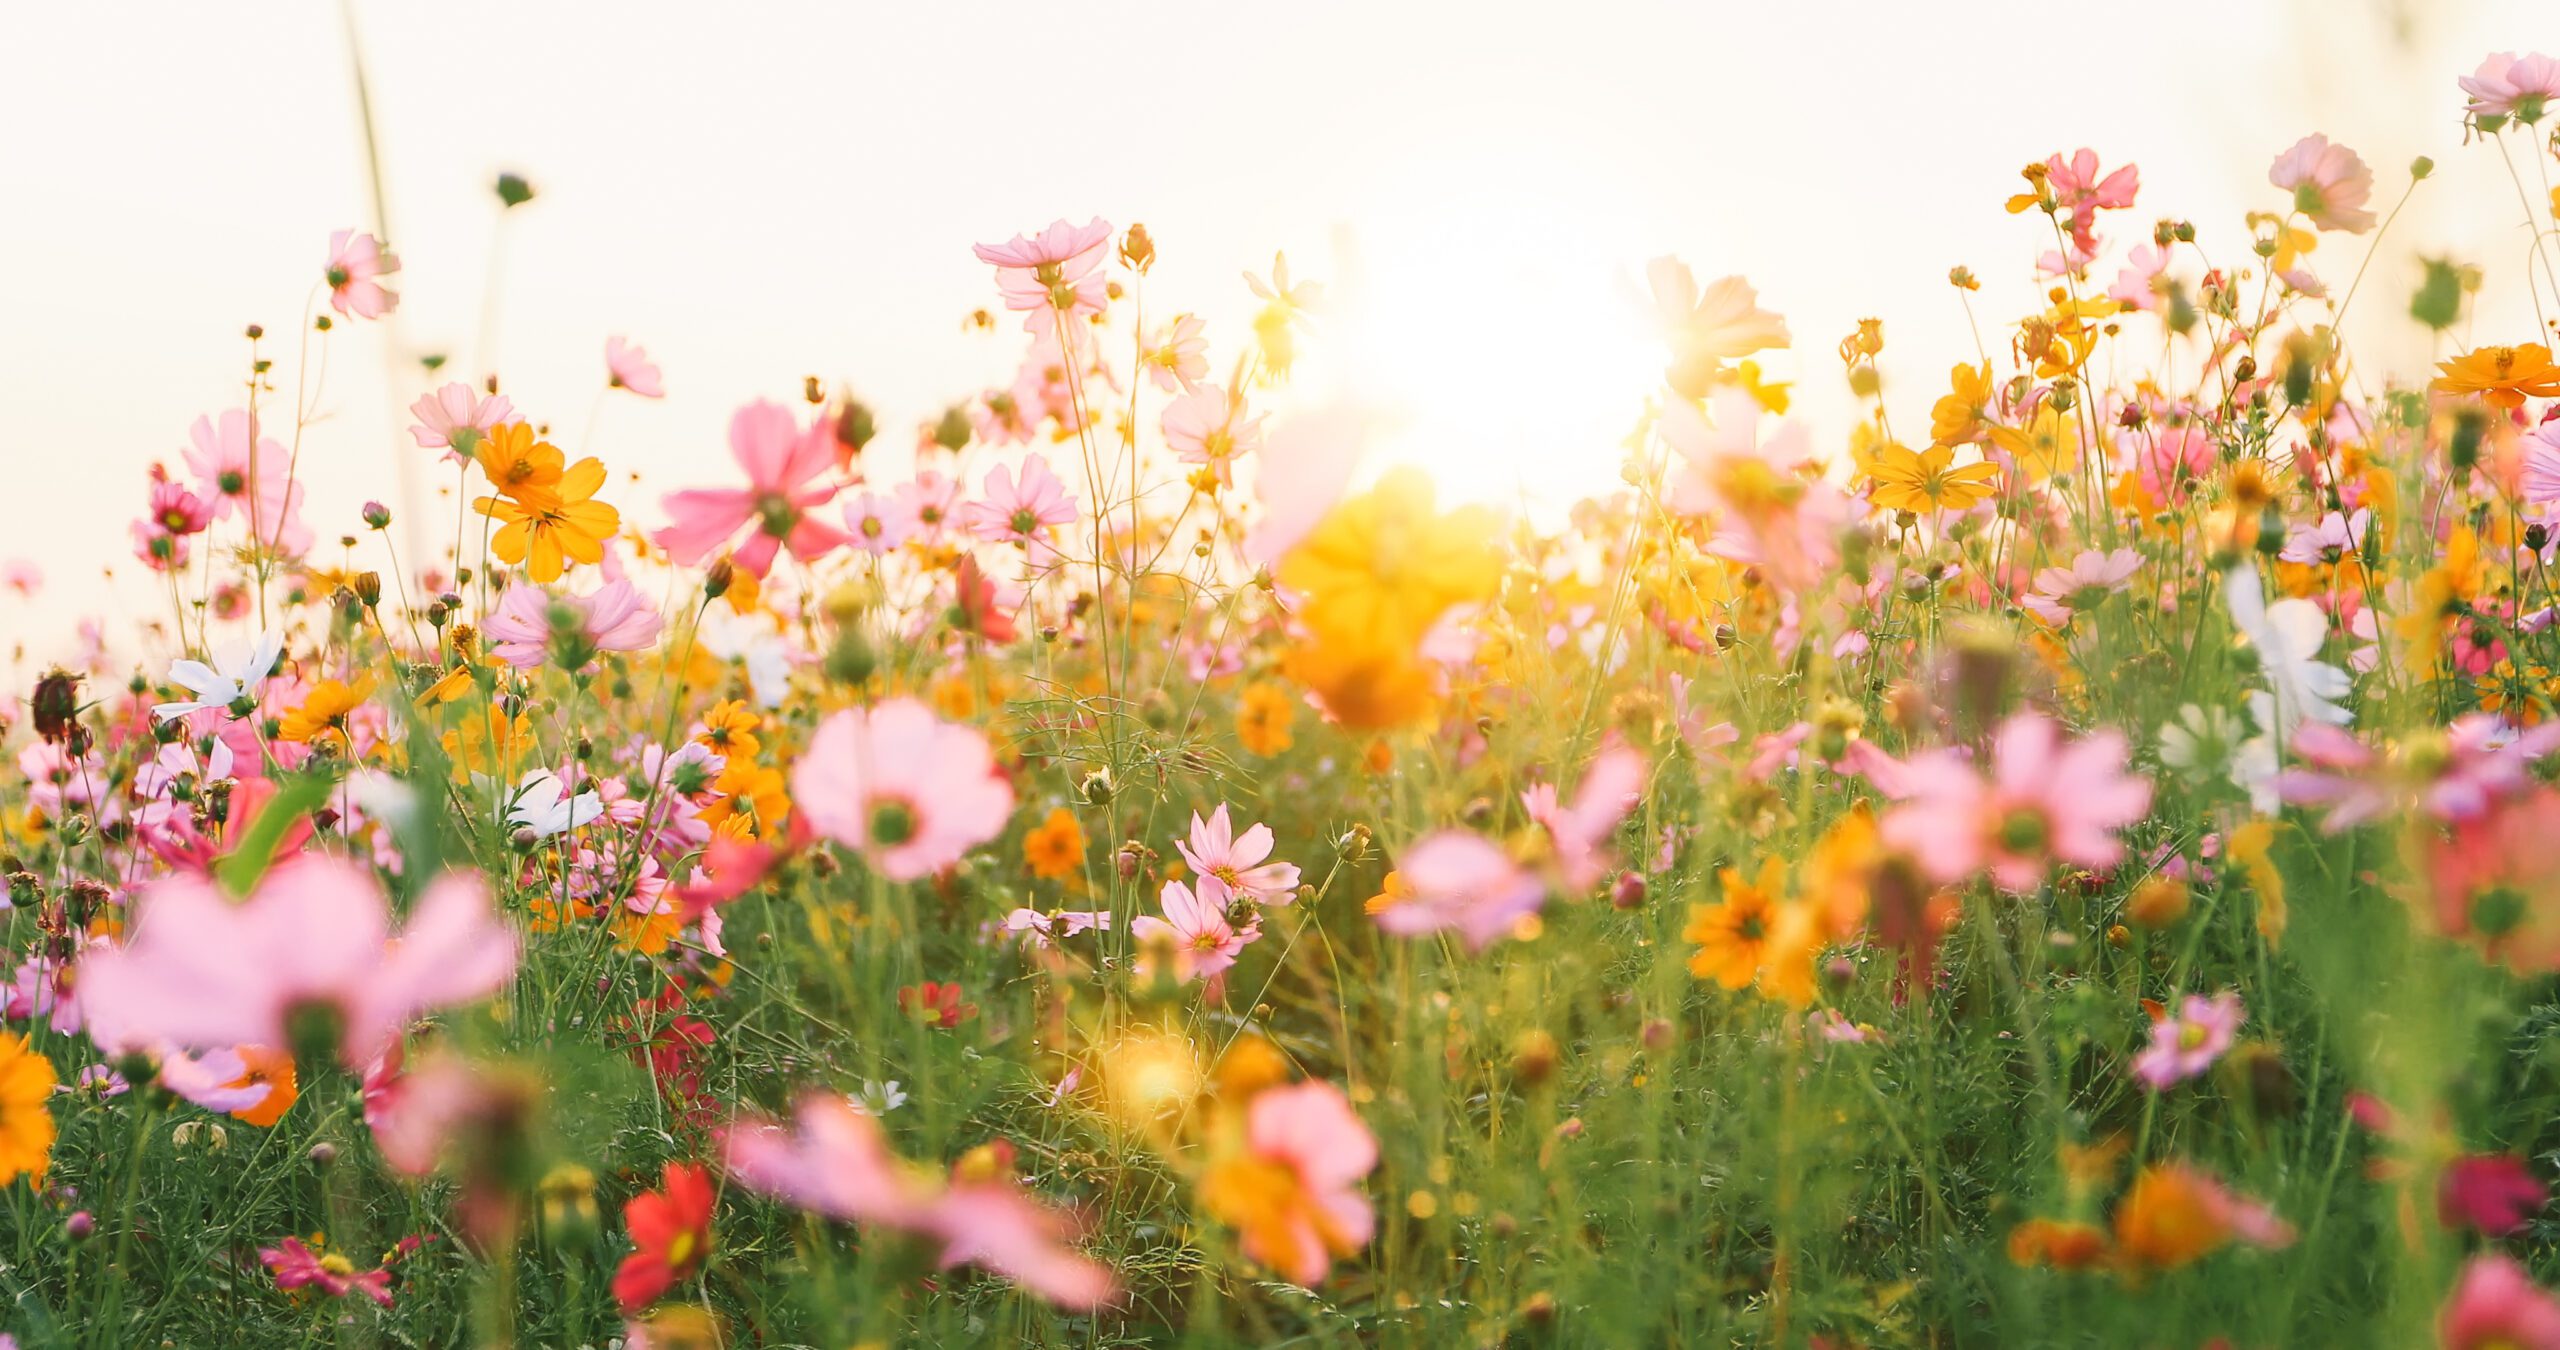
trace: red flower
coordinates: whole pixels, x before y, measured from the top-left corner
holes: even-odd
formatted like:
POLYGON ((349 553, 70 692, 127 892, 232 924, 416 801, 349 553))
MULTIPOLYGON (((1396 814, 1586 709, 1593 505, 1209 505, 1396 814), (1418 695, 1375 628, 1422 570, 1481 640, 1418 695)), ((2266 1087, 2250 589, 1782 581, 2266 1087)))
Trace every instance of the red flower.
POLYGON ((665 1167, 661 1189, 636 1195, 624 1208, 625 1224, 636 1249, 623 1259, 613 1282, 614 1295, 626 1313, 636 1313, 654 1302, 676 1283, 694 1273, 710 1250, 714 1196, 706 1171, 697 1165, 671 1163, 665 1167))
POLYGON ((957 983, 928 983, 903 987, 897 993, 897 1004, 902 1012, 928 1025, 949 1029, 975 1017, 978 1011, 975 1004, 962 1001, 962 991, 957 983))

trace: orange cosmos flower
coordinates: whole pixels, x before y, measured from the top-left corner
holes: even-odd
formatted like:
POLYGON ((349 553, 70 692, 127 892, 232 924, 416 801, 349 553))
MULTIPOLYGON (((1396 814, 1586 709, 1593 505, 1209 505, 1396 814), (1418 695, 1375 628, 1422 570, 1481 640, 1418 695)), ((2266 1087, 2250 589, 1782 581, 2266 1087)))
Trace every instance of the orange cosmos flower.
POLYGON ((2508 410, 2519 408, 2527 397, 2560 396, 2560 366, 2555 366, 2548 348, 2531 343, 2514 346, 2483 346, 2455 359, 2439 363, 2440 376, 2430 387, 2441 393, 2477 393, 2493 407, 2508 410))

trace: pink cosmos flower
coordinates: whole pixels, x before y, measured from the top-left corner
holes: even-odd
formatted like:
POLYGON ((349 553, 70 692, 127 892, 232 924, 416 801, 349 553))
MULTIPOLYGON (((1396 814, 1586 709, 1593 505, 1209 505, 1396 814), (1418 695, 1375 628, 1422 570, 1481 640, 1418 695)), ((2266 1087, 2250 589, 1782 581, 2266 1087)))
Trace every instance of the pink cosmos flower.
POLYGON ((1688 266, 1675 257, 1663 256, 1648 261, 1645 270, 1656 326, 1670 351, 1671 363, 1664 372, 1667 384, 1682 395, 1693 398, 1705 395, 1717 370, 1726 363, 1765 349, 1786 347, 1792 339, 1782 316, 1759 308, 1755 290, 1742 275, 1722 277, 1701 288, 1688 266))
POLYGON ((1263 416, 1245 417, 1245 399, 1216 385, 1203 385, 1168 403, 1162 415, 1161 428, 1167 445, 1182 462, 1208 466, 1221 485, 1232 486, 1232 461, 1261 447, 1263 416))
POLYGON ((2246 1014, 2236 991, 2227 991, 2211 998, 2195 995, 2184 996, 2177 1014, 2160 1016, 2152 1026, 2149 1048, 2135 1058, 2131 1073, 2154 1092, 2201 1075, 2229 1051, 2246 1014))
POLYGON ((1260 1224, 1244 1231, 1243 1249, 1248 1256, 1310 1288, 1326 1278, 1335 1251, 1355 1251, 1374 1236, 1375 1212, 1357 1187, 1360 1179, 1377 1166, 1377 1142, 1340 1090, 1327 1082, 1311 1081, 1267 1088, 1252 1097, 1248 1110, 1246 1146, 1256 1159, 1288 1169, 1308 1206, 1291 1208, 1286 1231, 1276 1234, 1260 1224))
POLYGON ((2560 1350, 2560 1302, 2534 1284, 2528 1272, 2511 1258, 2500 1252, 2483 1252, 2467 1261, 2440 1316, 2439 1327, 2443 1350, 2560 1350))
POLYGON ((1212 878, 1259 903, 1286 904, 1295 901, 1301 870, 1291 863, 1266 863, 1274 848, 1274 833, 1267 824, 1256 823, 1239 835, 1233 831, 1228 806, 1221 803, 1206 821, 1195 811, 1191 816, 1189 839, 1177 841, 1177 849, 1191 869, 1204 878, 1212 878))
POLYGON ((1192 314, 1180 314, 1174 319, 1154 346, 1148 349, 1141 358, 1141 366, 1160 392, 1171 393, 1178 388, 1188 393, 1208 371, 1203 320, 1192 314))
POLYGON ((1442 830, 1421 838, 1399 858, 1396 868, 1407 894, 1375 913, 1381 930, 1401 936, 1418 936, 1447 929, 1456 929, 1476 952, 1513 931, 1521 919, 1537 911, 1545 901, 1545 888, 1538 878, 1521 869, 1502 849, 1480 836, 1460 830, 1442 830))
POLYGON ((2475 712, 2459 716, 2446 728, 2442 756, 2407 765, 2393 761, 2341 728, 2313 721, 2301 724, 2286 748, 2306 766, 2282 771, 2275 780, 2277 795, 2290 804, 2329 808, 2321 828, 2332 835, 2398 811, 2416 809, 2449 824, 2479 819, 2498 803, 2519 797, 2532 786, 2531 766, 2560 747, 2560 723, 2545 723, 2520 734, 2492 715, 2475 712))
POLYGON ((2066 744, 2059 725, 2037 712, 2021 712, 2008 719, 1995 733, 1993 770, 1987 780, 1961 752, 1942 748, 1911 757, 1904 765, 1905 799, 1884 817, 1880 831, 1887 844, 1908 852, 1934 881, 1960 882, 1987 868, 2000 888, 2021 893, 2036 888, 2054 862, 2106 868, 2121 860, 2123 849, 2113 832, 2140 819, 2148 809, 2152 788, 2147 779, 2124 773, 2128 745, 2121 733, 2109 729, 2066 744))
POLYGON ((2319 228, 2361 234, 2373 228, 2377 217, 2364 206, 2370 197, 2373 177, 2365 163, 2348 147, 2331 143, 2325 135, 2315 134, 2304 138, 2274 160, 2268 176, 2272 185, 2292 194, 2294 207, 2319 228))
POLYGON ((279 1247, 260 1249, 260 1260, 273 1274, 279 1291, 313 1287, 332 1297, 342 1297, 351 1292, 360 1292, 384 1308, 392 1307, 393 1297, 388 1288, 391 1273, 383 1269, 359 1273, 343 1256, 314 1254, 299 1238, 287 1237, 279 1247))
POLYGON ((1558 879, 1568 892, 1587 892, 1596 886, 1612 865, 1606 842, 1633 807, 1648 774, 1644 757, 1620 744, 1603 749, 1589 766, 1570 806, 1561 804, 1554 784, 1539 783, 1521 792, 1521 802, 1529 818, 1546 832, 1558 879))
POLYGON ((409 411, 419 420, 408 429, 420 448, 445 448, 448 462, 467 463, 480 440, 515 416, 510 399, 502 395, 481 396, 466 383, 451 382, 411 404, 409 411))
POLYGON ((649 360, 645 349, 620 337, 612 337, 607 340, 605 351, 610 387, 625 389, 642 397, 656 399, 664 395, 660 368, 649 360))
POLYGON ((982 485, 982 498, 961 506, 961 523, 974 537, 991 542, 1009 542, 1025 549, 1034 562, 1045 562, 1057 555, 1047 533, 1055 527, 1074 523, 1078 516, 1077 501, 1055 475, 1044 455, 1034 454, 1024 459, 1018 475, 1002 463, 991 468, 982 485))
POLYGON ((296 556, 311 546, 312 533, 297 517, 303 494, 302 485, 292 481, 291 451, 275 439, 256 435, 256 426, 247 410, 234 410, 223 413, 219 422, 200 415, 190 432, 192 446, 183 452, 187 464, 211 502, 214 520, 238 517, 252 526, 255 538, 296 556))
POLYGON ((403 1073, 398 1054, 389 1054, 366 1071, 364 1116, 384 1158, 396 1172, 417 1178, 434 1172, 457 1132, 501 1103, 501 1087, 490 1074, 440 1044, 403 1073))
POLYGON ((5 587, 23 598, 32 599, 42 588, 44 577, 43 569, 30 559, 12 558, 0 563, 0 587, 5 587))
POLYGON ((2093 608, 2108 596, 2124 589, 2126 583, 2142 564, 2143 555, 2129 546, 2109 553, 2092 550, 2082 551, 2068 568, 2044 568, 2035 575, 2032 590, 2020 599, 2022 606, 2058 627, 2067 624, 2075 612, 2093 608))
POLYGON ((1045 949, 1057 938, 1071 937, 1087 931, 1110 931, 1113 917, 1109 911, 1067 911, 1044 912, 1024 907, 1018 907, 1008 913, 1001 926, 1005 932, 1019 935, 1033 946, 1045 949))
POLYGON ((942 1268, 974 1263, 1066 1308, 1090 1309, 1112 1298, 1117 1286, 1108 1269, 1066 1245, 1073 1226, 1066 1217, 1026 1194, 1008 1178, 960 1178, 945 1184, 894 1156, 878 1123, 837 1093, 809 1093, 796 1104, 794 1129, 748 1116, 718 1133, 724 1167, 736 1183, 824 1217, 914 1233, 938 1244, 942 1268))
POLYGON ((588 596, 557 595, 525 582, 512 583, 483 623, 483 634, 492 641, 491 654, 522 670, 540 666, 549 655, 554 635, 552 620, 555 607, 566 611, 562 617, 573 621, 595 651, 636 652, 654 646, 663 628, 663 616, 627 577, 613 579, 588 596))
POLYGON ((2447 1165, 2439 1181, 2438 1194, 2440 1222, 2448 1229, 2471 1228, 2493 1238, 2511 1236, 2523 1230, 2531 1218, 2549 1203, 2549 1190, 2523 1159, 2507 1154, 2486 1154, 2460 1157, 2447 1165))
POLYGON ((2145 243, 2133 249, 2127 257, 2127 262, 2109 289, 2108 296, 2131 308, 2156 312, 2160 306, 2169 254, 2166 249, 2145 243))
POLYGON ((911 881, 951 865, 970 849, 998 835, 1014 805, 1014 795, 983 736, 969 727, 941 722, 926 705, 911 698, 897 698, 872 707, 841 710, 822 721, 793 770, 792 795, 796 809, 815 832, 859 852, 890 881, 911 881))
POLYGON ((2465 110, 2475 118, 2512 119, 2529 126, 2537 123, 2555 100, 2560 100, 2560 60, 2538 53, 2521 56, 2502 51, 2486 57, 2473 75, 2459 79, 2460 87, 2471 96, 2465 110))
POLYGON ((2536 426, 2526 439, 2521 481, 2525 500, 2532 503, 2560 502, 2560 421, 2544 421, 2536 426))
POLYGON ((503 986, 515 971, 517 952, 513 931, 492 913, 486 886, 474 875, 450 874, 427 885, 397 941, 390 934, 387 902, 371 870, 323 855, 302 855, 271 870, 248 901, 234 904, 202 876, 178 876, 156 883, 141 895, 133 935, 123 947, 92 951, 79 970, 91 1037, 111 1053, 157 1043, 199 1050, 250 1044, 293 1046, 304 1014, 317 1009, 337 1019, 342 1062, 359 1067, 394 1041, 419 1012, 473 1001, 503 986))
POLYGON ((2358 508, 2351 516, 2334 511, 2326 513, 2316 524, 2299 525, 2290 531, 2280 556, 2284 561, 2307 564, 2334 564, 2358 552, 2369 535, 2370 509, 2358 508))
POLYGON ((894 492, 896 513, 914 522, 914 537, 925 542, 939 542, 945 528, 960 513, 961 484, 948 474, 929 469, 918 471, 911 481, 900 485, 894 492))
POLYGON ((238 1048, 222 1048, 195 1055, 172 1051, 160 1059, 158 1078, 160 1086, 191 1103, 209 1111, 226 1114, 253 1110, 273 1094, 274 1084, 256 1081, 238 1048))
POLYGON ((341 314, 370 319, 382 317, 396 309, 399 297, 380 283, 379 278, 400 270, 400 263, 373 235, 347 230, 332 232, 326 278, 331 290, 331 306, 341 314))
POLYGON ((875 556, 885 555, 896 550, 916 530, 918 523, 902 495, 884 497, 866 490, 844 502, 843 513, 850 541, 855 548, 875 556))
POLYGON ((1025 329, 1036 333, 1056 326, 1042 319, 1042 311, 1053 311, 1061 317, 1100 312, 1108 299, 1101 267, 1112 235, 1111 225, 1097 217, 1079 228, 1060 218, 1035 238, 1018 235, 1004 244, 972 246, 976 258, 997 268, 997 284, 1008 309, 1027 311, 1025 329))
POLYGON ((2048 188, 2066 213, 2065 226, 2070 238, 2069 256, 2046 255, 2039 267, 2051 274, 2077 270, 2094 260, 2099 248, 2094 229, 2098 210, 2131 208, 2139 191, 2138 169, 2130 163, 2102 176, 2097 152, 2083 147, 2067 160, 2058 152, 2046 160, 2048 188))
POLYGON ((673 522, 653 536, 679 566, 695 566, 752 522, 754 529, 735 553, 735 563, 760 578, 767 574, 778 548, 784 547, 805 563, 847 542, 843 532, 812 517, 811 509, 835 497, 837 484, 812 482, 834 464, 833 422, 821 415, 803 429, 788 408, 763 400, 737 411, 728 430, 732 455, 751 481, 747 489, 696 489, 669 494, 663 503, 673 522))
POLYGON ((1132 920, 1130 931, 1141 947, 1140 965, 1142 977, 1154 973, 1145 951, 1160 944, 1171 949, 1174 965, 1172 973, 1177 982, 1214 979, 1230 968, 1245 946, 1260 936, 1258 920, 1240 930, 1230 923, 1225 912, 1234 893, 1215 876, 1202 875, 1197 892, 1178 880, 1167 880, 1160 894, 1161 917, 1141 914, 1132 920))

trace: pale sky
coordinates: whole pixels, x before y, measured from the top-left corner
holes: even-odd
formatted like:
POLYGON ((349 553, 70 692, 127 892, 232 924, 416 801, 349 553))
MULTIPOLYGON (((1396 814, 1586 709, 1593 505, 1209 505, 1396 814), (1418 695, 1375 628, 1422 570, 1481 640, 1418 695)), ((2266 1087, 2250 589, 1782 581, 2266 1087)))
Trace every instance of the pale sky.
MULTIPOLYGON (((751 398, 795 399, 804 374, 853 383, 880 411, 884 443, 1012 370, 1020 335, 965 333, 962 318, 994 294, 968 247, 1067 217, 1146 222, 1163 257, 1148 285, 1150 313, 1202 312, 1223 370, 1251 303, 1238 275, 1285 249, 1298 276, 1339 280, 1352 241, 1368 299, 1358 330, 1316 339, 1318 367, 1413 405, 1399 451, 1436 464, 1459 490, 1504 500, 1605 485, 1658 362, 1629 325, 1623 290, 1649 256, 1677 253, 1704 279, 1739 271, 1790 321, 1817 436, 1840 429, 1833 345, 1864 315, 1886 320, 1889 391, 1902 418, 1919 417, 1971 340, 1944 274, 1964 262, 1985 279, 1976 307, 1992 330, 2030 306, 2042 218, 2000 212, 2021 163, 2085 145, 2142 167, 2141 202, 2115 228, 2122 249, 2163 215, 2195 219, 2217 261, 2243 262, 2242 211, 2282 206, 2265 169, 2297 137, 2320 130, 2364 153, 2385 210, 2421 151, 2443 166, 2378 260, 2360 316, 2397 330, 2419 252, 2452 253, 2516 284, 2522 211, 2493 151, 2462 147, 2456 79, 2492 49, 2560 50, 2560 10, 2545 0, 2067 5, 1491 3, 1033 4, 360 3, 354 11, 372 82, 402 299, 396 326, 341 329, 302 458, 309 519, 324 540, 351 529, 362 499, 398 500, 403 462, 441 483, 395 411, 429 386, 414 357, 434 350, 471 363, 491 261, 497 172, 524 172, 542 195, 508 219, 497 308, 496 361, 516 405, 616 468, 607 497, 650 526, 662 490, 727 482, 726 417, 751 398), (617 395, 587 431, 608 335, 640 341, 667 372, 662 404, 617 395)), ((50 578, 36 607, 0 593, 0 642, 60 655, 74 614, 104 610, 116 635, 165 606, 127 546, 152 460, 177 461, 193 419, 239 405, 247 322, 263 322, 289 399, 297 328, 333 228, 376 228, 339 6, 317 0, 174 3, 14 6, 0 53, 0 463, 0 558, 34 558, 50 578)), ((2335 237, 2312 262, 2342 287, 2366 241, 2335 237)), ((2404 343, 2365 354, 2423 372, 2424 347, 2404 343)))

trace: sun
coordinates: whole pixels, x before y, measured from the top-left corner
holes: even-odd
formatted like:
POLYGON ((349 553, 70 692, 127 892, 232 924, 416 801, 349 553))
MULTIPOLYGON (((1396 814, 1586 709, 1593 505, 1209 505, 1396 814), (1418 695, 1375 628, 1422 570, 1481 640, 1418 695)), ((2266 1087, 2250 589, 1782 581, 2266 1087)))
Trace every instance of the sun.
POLYGON ((1484 208, 1442 199, 1379 215, 1339 230, 1327 329, 1337 353, 1340 390, 1377 419, 1368 472, 1403 462, 1428 471, 1445 499, 1515 508, 1542 525, 1560 522, 1573 502, 1618 486, 1624 446, 1663 363, 1631 281, 1642 259, 1595 222, 1560 209, 1484 208))

